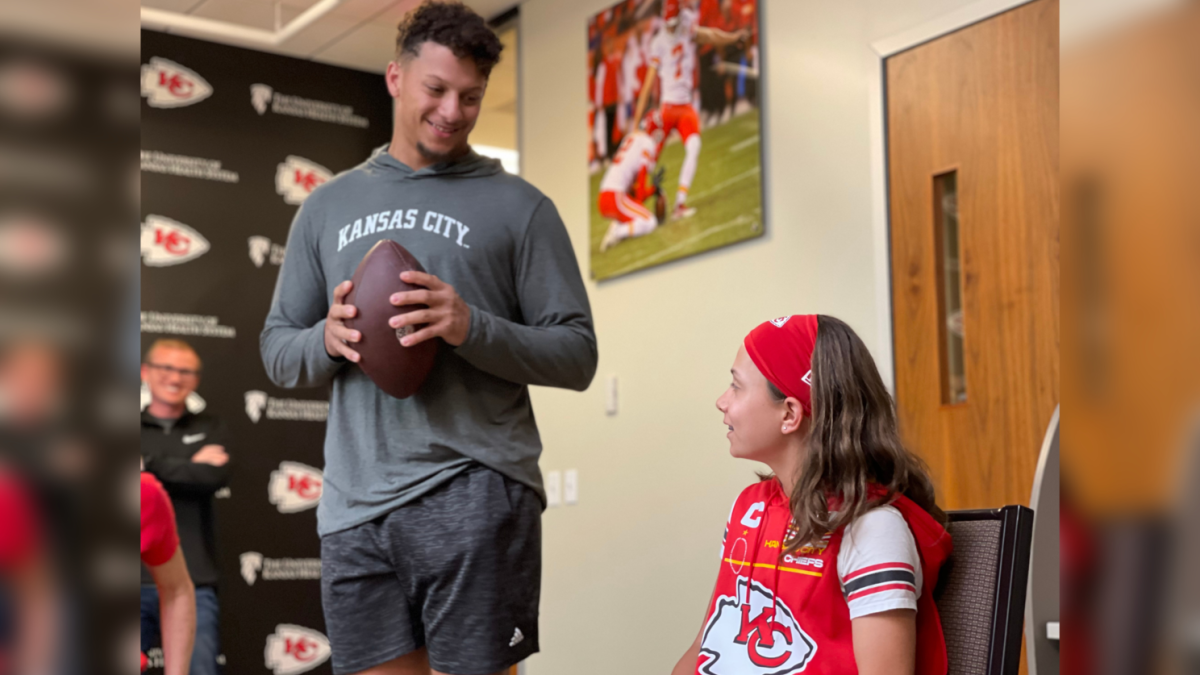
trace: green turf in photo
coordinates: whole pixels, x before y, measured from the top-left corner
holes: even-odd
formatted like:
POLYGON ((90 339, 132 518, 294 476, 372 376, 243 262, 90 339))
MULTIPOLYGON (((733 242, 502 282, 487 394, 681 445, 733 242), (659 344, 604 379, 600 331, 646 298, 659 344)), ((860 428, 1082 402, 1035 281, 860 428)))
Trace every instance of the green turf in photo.
MULTIPOLYGON (((763 235, 759 115, 757 108, 731 118, 727 123, 701 131, 702 144, 698 166, 687 203, 696 210, 695 215, 679 220, 668 220, 648 235, 624 240, 605 252, 599 250, 610 221, 599 214, 599 185, 604 172, 598 172, 590 178, 590 234, 589 245, 592 277, 599 281, 763 235)), ((663 150, 658 166, 666 168, 662 192, 668 200, 668 215, 674 200, 685 149, 674 134, 673 139, 663 150)))

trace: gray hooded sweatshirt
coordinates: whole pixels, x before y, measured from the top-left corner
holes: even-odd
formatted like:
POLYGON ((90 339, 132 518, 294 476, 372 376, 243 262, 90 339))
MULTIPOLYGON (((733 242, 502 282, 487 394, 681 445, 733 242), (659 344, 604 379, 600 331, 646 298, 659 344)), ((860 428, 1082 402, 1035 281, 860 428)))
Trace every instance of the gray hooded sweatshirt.
POLYGON ((314 189, 295 217, 260 344, 267 375, 278 386, 288 388, 332 386, 326 435, 323 495, 317 512, 321 536, 363 524, 427 493, 478 462, 534 489, 545 502, 538 462, 541 444, 531 405, 528 384, 583 390, 589 386, 597 366, 597 347, 587 295, 568 234, 552 202, 527 182, 502 170, 499 162, 474 153, 415 171, 390 155, 384 145, 362 164, 314 189), (401 401, 379 390, 356 364, 331 358, 324 349, 324 324, 335 286, 350 278, 368 250, 383 237, 393 239, 411 252, 431 274, 452 285, 470 308, 470 330, 464 343, 456 348, 442 342, 434 368, 419 393, 401 401))

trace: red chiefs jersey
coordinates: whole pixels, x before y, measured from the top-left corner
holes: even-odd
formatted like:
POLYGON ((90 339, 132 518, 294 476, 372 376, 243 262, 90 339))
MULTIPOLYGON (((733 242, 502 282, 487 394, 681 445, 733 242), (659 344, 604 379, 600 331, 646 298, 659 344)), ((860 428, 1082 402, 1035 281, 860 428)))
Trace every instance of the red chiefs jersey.
POLYGON ((27 563, 40 546, 40 529, 33 500, 18 477, 0 468, 0 579, 5 574, 27 563))
POLYGON ((174 511, 166 491, 154 476, 145 472, 141 472, 141 558, 144 563, 152 567, 162 565, 169 561, 179 546, 179 539, 176 527, 174 511))
POLYGON ((752 484, 739 495, 730 516, 715 593, 705 621, 696 672, 701 675, 789 675, 802 672, 808 675, 857 675, 848 596, 903 584, 915 586, 914 573, 920 573, 925 591, 917 599, 917 640, 916 675, 946 675, 947 669, 945 645, 937 609, 931 598, 939 571, 952 549, 949 535, 939 523, 909 499, 899 495, 891 503, 903 517, 915 539, 922 569, 918 571, 904 564, 874 566, 857 570, 852 579, 839 579, 838 563, 844 528, 825 537, 820 543, 780 556, 792 520, 788 500, 776 479, 752 484))

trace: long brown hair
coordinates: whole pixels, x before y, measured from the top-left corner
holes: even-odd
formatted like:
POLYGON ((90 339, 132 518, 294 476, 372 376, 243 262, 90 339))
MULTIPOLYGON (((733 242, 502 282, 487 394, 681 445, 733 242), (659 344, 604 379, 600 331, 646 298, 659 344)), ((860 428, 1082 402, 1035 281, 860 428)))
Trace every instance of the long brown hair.
MULTIPOLYGON (((792 552, 856 520, 872 508, 889 502, 897 494, 903 494, 945 525, 945 515, 936 504, 934 488, 924 462, 905 448, 900 438, 894 403, 865 344, 847 324, 830 316, 818 315, 818 328, 812 363, 812 413, 807 440, 807 451, 790 498, 794 531, 785 543, 784 552, 792 552), (873 500, 868 496, 871 483, 884 487, 887 496, 873 500), (828 497, 840 497, 842 503, 834 515, 829 514, 828 497)), ((780 401, 785 395, 768 382, 771 396, 780 401)))

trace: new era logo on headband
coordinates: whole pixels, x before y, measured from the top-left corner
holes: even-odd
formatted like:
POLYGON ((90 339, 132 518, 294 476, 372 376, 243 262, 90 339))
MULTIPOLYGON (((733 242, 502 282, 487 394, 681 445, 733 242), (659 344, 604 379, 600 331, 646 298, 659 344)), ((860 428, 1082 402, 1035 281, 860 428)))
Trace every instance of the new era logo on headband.
POLYGON ((781 317, 776 319, 770 320, 770 323, 774 325, 778 328, 782 328, 792 317, 790 316, 781 317))

